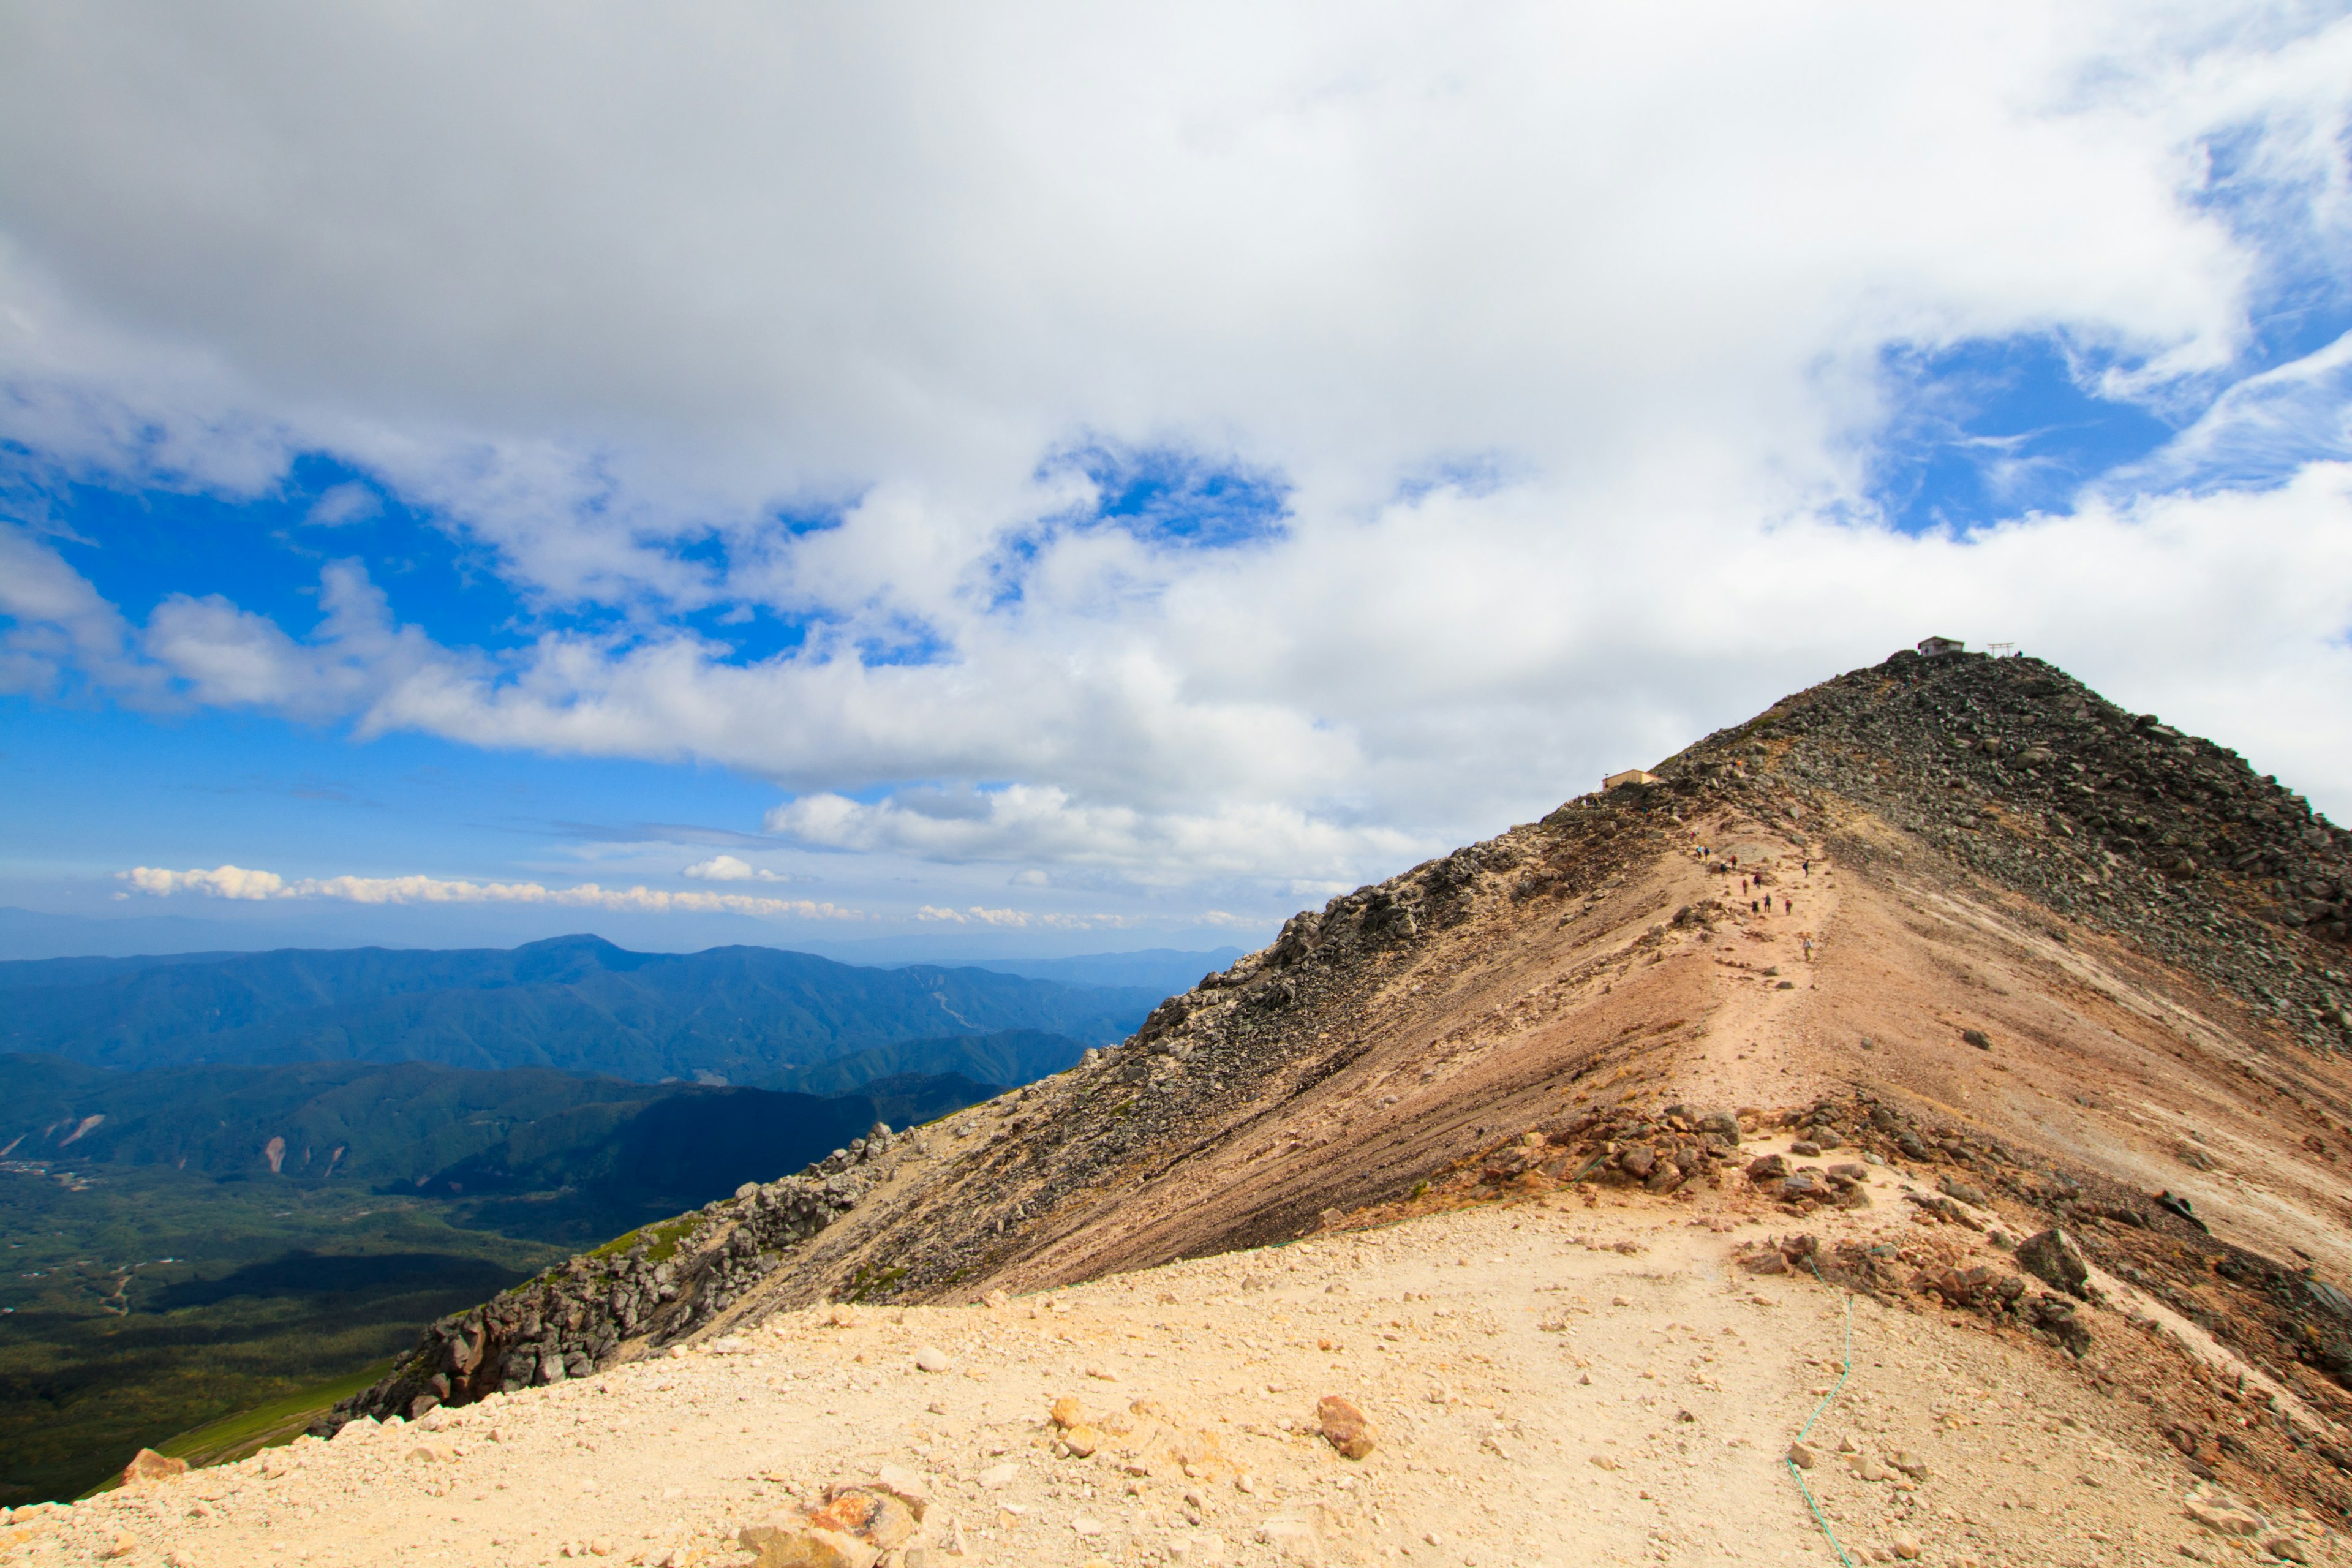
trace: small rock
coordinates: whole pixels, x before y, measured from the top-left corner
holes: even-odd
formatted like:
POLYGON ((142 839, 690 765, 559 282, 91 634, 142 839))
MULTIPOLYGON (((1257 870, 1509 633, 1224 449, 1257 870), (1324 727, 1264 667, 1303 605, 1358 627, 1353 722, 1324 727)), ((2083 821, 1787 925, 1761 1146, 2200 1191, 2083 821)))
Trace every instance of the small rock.
POLYGON ((2278 1559, 2301 1564, 2309 1564, 2310 1558, 2304 1544, 2292 1536, 2278 1534, 2263 1542, 2263 1550, 2278 1559))
POLYGON ((119 1559, 130 1557, 139 1551, 140 1543, 136 1537, 127 1532, 117 1533, 112 1544, 101 1554, 108 1559, 119 1559))
POLYGON ((1080 1514, 1072 1518, 1071 1526, 1075 1533, 1082 1537, 1093 1537, 1103 1534, 1105 1528, 1099 1521, 1089 1515, 1080 1514))
POLYGON ((935 1345, 926 1344, 917 1350, 914 1359, 916 1367, 924 1373, 943 1373, 951 1371, 955 1364, 953 1358, 943 1349, 935 1345))
POLYGON ((1817 1454, 1812 1448, 1801 1442, 1792 1442, 1787 1453, 1787 1461, 1801 1469, 1812 1469, 1817 1462, 1817 1454))
POLYGON ((2206 1528, 2221 1534, 2234 1536, 2254 1536, 2263 1529, 2264 1522, 2259 1515, 2231 1501, 2191 1496, 2184 1505, 2189 1516, 2206 1528))
POLYGON ((121 1481, 126 1486, 143 1481, 154 1481, 185 1474, 189 1468, 185 1459, 166 1457, 151 1448, 142 1447, 121 1471, 121 1481))
POLYGON ((1821 1154, 1822 1149, 1819 1143, 1811 1140, 1799 1140, 1791 1143, 1790 1154, 1799 1157, 1813 1157, 1821 1154))
POLYGON ((1316 1554, 1318 1532, 1313 1521, 1286 1514, 1268 1518, 1257 1527, 1257 1541, 1274 1548, 1282 1555, 1311 1560, 1316 1554))
POLYGON ((1090 1458, 1100 1446, 1101 1434, 1089 1425, 1081 1424, 1063 1431, 1062 1440, 1073 1457, 1082 1458, 1090 1458))
POLYGON ((1168 1545, 1169 1560, 1181 1568, 1208 1568, 1223 1561, 1223 1543, 1222 1537, 1214 1533, 1204 1533, 1178 1539, 1168 1545))
POLYGON ((1055 1400, 1050 1410, 1050 1417, 1055 1427, 1066 1429, 1080 1425, 1085 1421, 1083 1407, 1074 1396, 1066 1395, 1055 1400))
POLYGON ((827 1310, 825 1322, 828 1327, 847 1328, 854 1327, 857 1321, 854 1309, 845 1304, 835 1304, 827 1310))
POLYGON ((1008 1462, 1000 1464, 981 1471, 974 1479, 982 1489, 992 1490, 1007 1486, 1016 1478, 1018 1472, 1016 1465, 1008 1462))
POLYGON ((1890 1538, 1889 1544, 1896 1558, 1905 1561, 1912 1561, 1919 1559, 1923 1550, 1919 1538, 1908 1532, 1897 1532, 1890 1538))
POLYGON ((1379 1428, 1349 1400, 1338 1394, 1322 1397, 1317 1407, 1317 1418, 1323 1436, 1343 1458, 1360 1461, 1375 1450, 1379 1428))
MULTIPOLYGON (((739 1544, 758 1553, 754 1568, 874 1568, 882 1556, 881 1549, 847 1532, 787 1515, 743 1527, 738 1535, 739 1544)), ((683 1548, 675 1550, 662 1561, 684 1565, 688 1560, 683 1548)))

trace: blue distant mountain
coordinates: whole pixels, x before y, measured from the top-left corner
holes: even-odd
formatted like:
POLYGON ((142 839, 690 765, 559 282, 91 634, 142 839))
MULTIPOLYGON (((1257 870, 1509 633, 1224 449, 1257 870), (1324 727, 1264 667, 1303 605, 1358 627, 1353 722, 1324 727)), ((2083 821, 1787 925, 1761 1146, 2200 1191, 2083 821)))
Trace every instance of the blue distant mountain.
POLYGON ((768 947, 721 947, 689 954, 635 953, 589 934, 501 949, 436 951, 374 949, 0 962, 0 1050, 42 1054, 117 1069, 175 1064, 428 1061, 472 1068, 541 1067, 651 1082, 755 1083, 879 1046, 1025 1029, 1091 1044, 1124 1038, 1167 993, 1150 986, 1078 984, 968 967, 866 968, 768 947))

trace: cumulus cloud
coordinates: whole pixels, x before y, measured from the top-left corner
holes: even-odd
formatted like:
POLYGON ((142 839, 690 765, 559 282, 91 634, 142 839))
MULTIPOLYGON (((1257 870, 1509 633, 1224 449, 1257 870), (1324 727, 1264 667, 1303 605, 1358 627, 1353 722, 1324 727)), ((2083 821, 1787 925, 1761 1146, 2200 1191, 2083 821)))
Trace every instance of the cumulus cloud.
POLYGON ((716 881, 738 881, 753 880, 772 882, 785 881, 791 879, 763 868, 755 868, 732 855, 720 854, 685 868, 681 874, 687 878, 716 881))
MULTIPOLYGON (((2279 298, 2341 298, 2352 20, 2261 7, 2028 5, 2000 15, 1839 5, 1576 10, 937 8, 922 21, 743 8, 583 30, 530 8, 465 16, 466 52, 435 46, 457 13, 412 3, 292 12, 158 8, 127 29, 67 5, 17 6, 0 44, 0 424, 40 472, 259 494, 303 451, 333 455, 379 494, 436 520, 543 619, 496 651, 429 637, 356 560, 326 569, 315 628, 289 630, 225 595, 183 595, 128 617, 30 530, 0 564, 0 685, 248 708, 494 748, 709 763, 774 781, 770 833, 826 853, 1035 869, 1241 903, 1339 889, 1541 810, 1801 685, 1937 631, 2021 642, 2129 701, 2235 742, 2341 815, 2352 805, 2352 740, 2307 716, 2352 699, 2344 348, 2305 344, 2263 369, 2254 324, 2279 298), (1893 353, 2037 334, 2063 341, 2091 386, 2186 426, 2181 437, 2069 505, 1911 537, 1890 529, 1872 497, 1893 353), (721 608, 792 625, 785 651, 748 658, 722 640, 721 608)), ((718 855, 688 876, 754 882, 749 861, 718 855)))
POLYGON ((161 897, 181 892, 238 900, 325 900, 372 905, 521 904, 644 913, 724 913, 771 919, 861 920, 862 912, 824 902, 700 892, 673 892, 646 888, 608 889, 591 883, 554 889, 534 882, 477 882, 412 876, 387 879, 348 876, 289 880, 271 872, 225 865, 215 868, 179 870, 140 866, 116 875, 140 892, 161 897))

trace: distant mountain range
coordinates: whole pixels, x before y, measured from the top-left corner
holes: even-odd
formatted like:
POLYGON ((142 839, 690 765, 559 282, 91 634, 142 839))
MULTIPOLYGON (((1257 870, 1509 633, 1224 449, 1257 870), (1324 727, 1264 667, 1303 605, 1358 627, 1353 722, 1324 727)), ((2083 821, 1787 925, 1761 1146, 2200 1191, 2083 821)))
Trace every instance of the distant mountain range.
POLYGON ((1076 984, 976 968, 866 968, 767 947, 724 947, 687 955, 635 953, 584 934, 502 950, 417 951, 374 949, 0 962, 0 1048, 125 1069, 175 1065, 425 1061, 480 1069, 540 1066, 642 1081, 695 1078, 707 1083, 757 1083, 874 1047, 1007 1031, 1036 1031, 1089 1043, 1116 1041, 1133 1030, 1166 993, 1153 986, 1076 984))
POLYGON ((648 1205, 667 1212, 730 1194, 741 1182, 771 1180, 848 1143, 879 1121, 904 1127, 994 1095, 1000 1086, 948 1074, 898 1075, 835 1096, 680 1083, 647 1084, 537 1068, 474 1071, 425 1063, 314 1062, 276 1067, 173 1066, 125 1074, 52 1058, 0 1055, 0 1158, 88 1173, 123 1165, 161 1167, 220 1183, 254 1183, 303 1189, 331 1185, 442 1199, 567 1193, 619 1220, 648 1205))

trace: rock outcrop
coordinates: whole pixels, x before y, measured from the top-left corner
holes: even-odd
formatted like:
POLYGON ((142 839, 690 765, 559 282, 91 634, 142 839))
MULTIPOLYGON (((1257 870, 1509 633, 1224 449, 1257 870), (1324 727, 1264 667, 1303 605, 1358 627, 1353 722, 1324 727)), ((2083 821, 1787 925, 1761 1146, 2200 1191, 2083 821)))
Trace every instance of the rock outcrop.
POLYGON ((379 1383, 338 1405, 310 1428, 323 1437, 357 1416, 417 1418, 439 1405, 466 1405, 488 1394, 564 1382, 682 1339, 711 1321, 778 1268, 781 1259, 848 1211, 872 1183, 876 1164, 901 1135, 878 1123, 866 1135, 798 1174, 740 1188, 732 1199, 639 1231, 551 1269, 478 1308, 437 1321, 425 1331, 418 1346, 379 1383))

